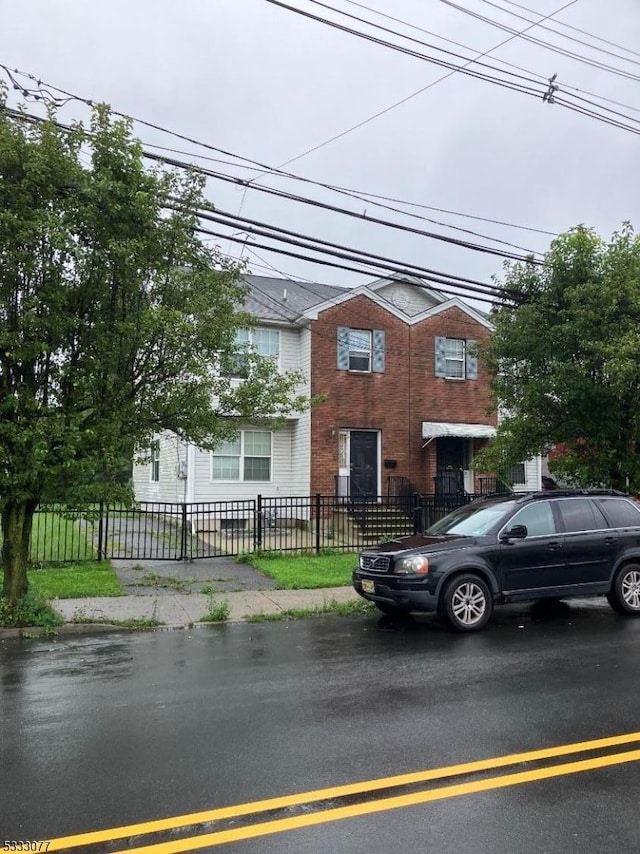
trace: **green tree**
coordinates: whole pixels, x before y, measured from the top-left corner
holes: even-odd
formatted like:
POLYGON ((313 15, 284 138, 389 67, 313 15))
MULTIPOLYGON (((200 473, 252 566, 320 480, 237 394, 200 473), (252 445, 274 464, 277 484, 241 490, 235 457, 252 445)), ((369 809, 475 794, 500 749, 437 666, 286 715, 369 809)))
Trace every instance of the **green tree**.
POLYGON ((206 449, 235 434, 241 421, 276 424, 290 411, 303 409, 309 402, 295 393, 298 374, 279 375, 272 362, 248 355, 247 379, 237 388, 217 367, 232 349, 237 328, 251 326, 251 318, 240 310, 245 292, 240 269, 198 240, 194 211, 202 206, 203 181, 193 174, 144 169, 141 147, 126 122, 113 121, 106 106, 94 110, 89 128, 62 129, 52 113, 47 121, 36 122, 10 111, 0 90, 0 513, 2 536, 3 595, 12 606, 28 591, 26 571, 33 517, 39 503, 63 500, 77 507, 98 500, 125 500, 131 497, 122 477, 133 449, 148 448, 155 433, 168 429, 206 449))
POLYGON ((582 226, 554 240, 542 266, 518 264, 507 267, 503 284, 518 294, 522 301, 497 309, 492 317, 496 329, 483 355, 493 375, 494 402, 505 415, 495 438, 478 463, 502 472, 507 466, 560 445, 562 452, 551 464, 552 472, 579 486, 601 485, 640 491, 640 240, 628 224, 607 243, 582 226))

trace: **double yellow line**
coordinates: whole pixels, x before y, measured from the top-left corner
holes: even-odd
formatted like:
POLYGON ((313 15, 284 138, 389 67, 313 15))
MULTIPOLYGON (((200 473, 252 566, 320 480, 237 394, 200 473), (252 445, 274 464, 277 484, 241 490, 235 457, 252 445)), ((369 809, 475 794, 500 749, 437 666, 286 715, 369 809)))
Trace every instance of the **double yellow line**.
MULTIPOLYGON (((317 790, 147 822, 53 839, 48 846, 47 851, 58 851, 177 829, 197 824, 253 815, 293 806, 356 795, 365 796, 375 791, 433 781, 570 755, 602 750, 640 741, 640 732, 487 759, 401 775, 317 790)), ((640 760, 640 748, 513 773, 401 795, 280 819, 246 825, 239 827, 126 850, 138 854, 175 854, 364 815, 586 771, 640 760)), ((124 850, 115 854, 126 854, 124 850)))

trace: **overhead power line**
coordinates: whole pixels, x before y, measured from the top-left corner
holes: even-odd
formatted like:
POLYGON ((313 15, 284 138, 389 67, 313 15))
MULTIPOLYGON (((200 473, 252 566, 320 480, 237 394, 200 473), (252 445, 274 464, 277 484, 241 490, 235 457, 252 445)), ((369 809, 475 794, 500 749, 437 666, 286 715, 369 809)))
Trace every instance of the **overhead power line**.
MULTIPOLYGON (((467 60, 462 66, 450 65, 451 71, 388 106, 316 145, 279 164, 279 168, 287 166, 328 145, 404 104, 432 88, 436 85, 452 76, 458 71, 476 76, 469 70, 469 66, 511 41, 517 35, 513 35, 473 58, 467 60)), ((540 20, 545 20, 577 2, 577 0, 570 0, 563 6, 540 20)), ((266 0, 301 14, 309 15, 275 0, 266 0)), ((334 27, 333 23, 318 16, 309 17, 334 27)), ((350 28, 341 27, 341 25, 335 24, 337 28, 350 33, 350 28)), ((374 41, 376 40, 363 34, 359 34, 363 38, 374 41)), ((393 43, 386 43, 388 47, 394 48, 393 43)), ((353 35, 358 35, 358 31, 353 31, 353 35)), ((527 27, 525 31, 531 28, 527 27)))
MULTIPOLYGON (((113 109, 112 113, 117 116, 171 135, 198 146, 256 165, 262 169, 343 195, 352 197, 369 204, 419 219, 429 219, 409 212, 400 211, 378 201, 385 197, 375 194, 363 194, 353 190, 309 179, 276 169, 201 141, 186 136, 177 132, 113 109)), ((191 168, 217 180, 228 181, 263 192, 314 205, 396 228, 405 228, 398 224, 370 216, 365 216, 304 197, 258 186, 252 181, 247 181, 170 158, 160 158, 147 151, 145 156, 155 157, 179 168, 191 168)), ((46 95, 42 94, 42 87, 46 86, 47 91, 51 89, 67 97, 91 107, 95 101, 78 96, 38 80, 28 72, 13 72, 4 65, 0 65, 13 81, 13 85, 26 97, 30 97, 41 101, 46 101, 46 95), (34 92, 28 90, 15 81, 14 74, 21 74, 36 82, 39 88, 34 92)), ((475 234, 483 239, 509 246, 529 254, 538 254, 529 249, 488 235, 475 234)), ((438 240, 456 243, 455 239, 437 233, 420 230, 414 232, 438 240)), ((477 251, 485 251, 485 247, 468 241, 457 241, 457 245, 470 249, 478 247, 477 251)), ((522 258, 509 253, 493 252, 501 257, 511 257, 518 261, 522 258)), ((529 230, 556 236, 558 233, 523 227, 529 230)), ((402 200, 395 200, 387 197, 389 201, 405 204, 402 200)), ((446 227, 459 230, 459 227, 442 224, 446 227)), ((472 217, 490 222, 490 218, 472 217)), ((416 203, 406 203, 416 207, 421 207, 416 203)), ((496 224, 506 224, 497 220, 496 224)))
MULTIPOLYGON (((620 77, 638 82, 640 78, 637 74, 616 67, 596 59, 592 59, 583 55, 552 44, 544 40, 519 32, 519 37, 526 41, 551 51, 555 53, 620 77)), ((444 4, 461 12, 462 13, 505 32, 518 33, 515 29, 506 24, 501 23, 492 18, 480 14, 449 0, 439 0, 444 4)), ((267 2, 275 2, 275 0, 267 0, 267 2)))
MULTIPOLYGON (((412 57, 452 69, 449 73, 380 111, 316 145, 281 163, 278 168, 286 166, 341 138, 422 93, 457 72, 480 79, 529 96, 542 97, 546 91, 539 91, 540 81, 490 66, 499 77, 469 68, 472 64, 488 65, 477 60, 512 40, 519 37, 531 38, 526 33, 541 22, 550 18, 577 2, 573 0, 548 15, 520 30, 504 27, 507 32, 511 33, 510 37, 477 57, 468 59, 461 65, 382 39, 290 5, 279 0, 264 0, 271 4, 356 37, 412 57)), ((630 125, 611 117, 624 115, 592 102, 592 109, 588 110, 565 99, 551 101, 573 111, 600 121, 610 126, 636 133, 639 129, 632 124, 639 121, 632 117, 623 116, 630 125), (611 113, 607 116, 601 115, 598 110, 611 113)), ((413 42, 418 40, 358 17, 368 26, 398 35, 413 42)), ((356 17, 317 0, 308 1, 352 18, 356 17)), ((440 0, 457 8, 450 0, 440 0)), ((426 46, 433 49, 433 45, 422 42, 426 46)), ((435 47, 439 52, 444 49, 435 47)))
MULTIPOLYGON (((432 270, 410 263, 398 261, 307 236, 273 226, 252 225, 252 221, 222 212, 219 217, 214 213, 200 211, 187 211, 204 220, 210 220, 228 227, 241 228, 244 234, 265 237, 269 240, 307 250, 303 253, 263 243, 253 243, 258 248, 317 264, 367 275, 376 275, 394 273, 401 276, 418 277, 422 280, 434 283, 443 294, 478 300, 494 304, 519 298, 518 294, 476 280, 432 270), (309 256, 309 251, 341 260, 337 261, 309 256)), ((218 232, 200 226, 195 228, 195 232, 243 244, 247 238, 218 232)), ((9 113, 20 120, 39 123, 51 120, 4 108, 9 113)), ((70 132, 72 127, 53 122, 58 126, 70 132)))
MULTIPOLYGON (((634 55, 640 58, 640 52, 633 50, 618 43, 614 42, 570 24, 561 20, 554 21, 557 25, 588 36, 593 39, 634 55)), ((539 14, 534 10, 511 0, 504 0, 507 4, 515 7, 532 14, 539 14)))
MULTIPOLYGON (((426 34, 448 43, 482 56, 478 48, 453 40, 433 31, 424 28, 416 24, 393 16, 354 0, 342 0, 350 5, 363 9, 383 18, 399 23, 409 28, 426 34)), ((640 112, 640 108, 616 100, 563 82, 562 88, 566 91, 577 92, 603 102, 612 104, 634 112, 640 112)), ((554 19, 554 23, 585 34, 592 38, 614 46, 640 57, 640 53, 622 47, 585 31, 555 19, 557 11, 536 22, 535 27, 545 28, 542 22, 554 19)), ((544 81, 548 81, 548 76, 495 56, 492 56, 493 61, 521 72, 526 75, 544 81)), ((503 0, 536 16, 540 13, 508 0, 503 0)), ((505 41, 501 42, 501 46, 519 36, 515 35, 505 41)), ((497 47, 493 47, 489 53, 494 53, 497 47)), ((526 32, 530 28, 526 28, 517 34, 526 32)))
MULTIPOLYGON (((306 197, 259 185, 252 186, 255 191, 305 204, 361 220, 368 223, 381 225, 404 232, 433 239, 438 241, 502 258, 507 260, 528 261, 537 264, 543 263, 534 257, 534 253, 525 250, 525 255, 505 251, 489 246, 466 241, 372 216, 365 213, 360 213, 306 197)), ((214 179, 240 186, 246 186, 247 182, 243 179, 172 158, 146 151, 143 147, 142 154, 147 159, 177 168, 195 172, 214 179)), ((41 117, 8 108, 3 108, 17 120, 36 122, 47 121, 41 117)), ((73 130, 71 126, 55 121, 56 126, 69 132, 73 130)))
MULTIPOLYGON (((458 281, 465 284, 471 290, 479 289, 483 292, 501 296, 505 294, 515 297, 517 293, 470 278, 452 274, 448 274, 410 262, 397 260, 363 250, 355 250, 350 247, 265 223, 216 209, 200 211, 188 211, 196 214, 199 218, 216 223, 243 229, 247 233, 269 237, 306 248, 312 248, 317 251, 337 250, 358 256, 370 263, 374 261, 381 266, 389 262, 395 270, 399 265, 404 272, 414 270, 413 275, 421 277, 428 275, 439 277, 446 277, 446 281, 458 281)), ((336 257, 346 257, 339 253, 336 257)), ((177 209, 181 209, 178 204, 177 209)))
MULTIPOLYGON (((360 261, 356 260, 349 264, 344 262, 312 257, 307 254, 280 247, 252 241, 250 246, 267 251, 327 267, 349 271, 363 275, 376 277, 385 276, 390 272, 403 276, 416 277, 415 272, 408 271, 399 266, 383 268, 366 259, 360 261)), ((467 287, 457 282, 432 276, 420 276, 423 281, 435 284, 440 292, 447 295, 464 299, 471 299, 495 305, 501 305, 507 302, 513 302, 506 297, 502 299, 492 295, 470 292, 467 287)), ((237 234, 228 234, 202 227, 196 227, 195 232, 244 245, 248 239, 237 234)), ((414 284, 410 280, 407 284, 414 284)))
MULTIPOLYGON (((584 46, 590 49, 629 63, 636 65, 640 65, 638 60, 621 56, 619 52, 615 52, 592 44, 582 39, 560 32, 547 24, 540 24, 538 28, 552 33, 562 38, 584 46)), ((485 4, 502 12, 523 21, 530 22, 530 18, 508 9, 492 0, 480 0, 485 4)), ((593 40, 597 37, 587 33, 593 40)))

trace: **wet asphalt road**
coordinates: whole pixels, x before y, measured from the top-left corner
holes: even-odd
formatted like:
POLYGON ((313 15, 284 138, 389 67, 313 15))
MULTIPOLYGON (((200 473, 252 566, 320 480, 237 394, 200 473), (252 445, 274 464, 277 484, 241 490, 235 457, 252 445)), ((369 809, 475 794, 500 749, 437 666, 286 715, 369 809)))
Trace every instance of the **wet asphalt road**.
MULTIPOLYGON (((416 771, 640 731, 640 622, 616 616, 604 604, 583 604, 540 614, 528 607, 500 609, 485 632, 468 636, 451 635, 432 620, 397 626, 376 619, 327 617, 289 623, 228 625, 193 630, 0 643, 0 844, 5 840, 40 840, 416 771)), ((422 851, 437 854, 511 854, 633 852, 640 850, 639 761, 359 816, 199 850, 248 852, 382 854, 422 851)), ((174 834, 79 847, 76 851, 118 851, 180 837, 174 834)), ((243 817, 224 824, 201 824, 183 831, 188 837, 253 821, 243 817)), ((314 812, 310 805, 257 817, 259 821, 314 812)), ((480 777, 538 768, 529 762, 480 777)), ((354 801, 334 796, 323 808, 341 807, 354 801)), ((640 748, 637 742, 616 747, 613 752, 640 748)), ((475 780, 478 775, 463 775, 452 782, 475 780)), ((387 795, 373 792, 359 801, 387 795)), ((391 794, 416 791, 402 787, 391 794)))

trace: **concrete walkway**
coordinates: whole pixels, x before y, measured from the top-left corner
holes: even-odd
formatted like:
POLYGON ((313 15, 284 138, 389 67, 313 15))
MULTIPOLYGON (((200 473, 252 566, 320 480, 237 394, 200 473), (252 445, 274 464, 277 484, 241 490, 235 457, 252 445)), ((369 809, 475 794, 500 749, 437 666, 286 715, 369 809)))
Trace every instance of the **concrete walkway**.
POLYGON ((226 602, 229 610, 228 621, 239 622, 255 616, 276 614, 292 609, 310 609, 321 608, 334 602, 340 603, 361 600, 351 586, 310 590, 256 590, 209 595, 194 593, 189 594, 179 593, 92 598, 55 600, 50 602, 55 611, 68 623, 97 622, 126 624, 130 621, 155 621, 168 627, 187 627, 204 620, 213 606, 226 602))
POLYGON ((111 560, 125 596, 51 600, 50 605, 68 624, 99 623, 120 625, 154 623, 170 627, 184 627, 211 620, 207 618, 225 603, 228 609, 227 621, 238 622, 261 615, 273 615, 293 609, 319 609, 333 602, 342 603, 361 599, 351 587, 328 588, 305 590, 277 590, 275 581, 256 569, 229 557, 215 557, 190 562, 111 560))

